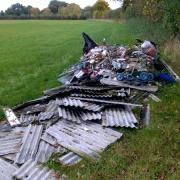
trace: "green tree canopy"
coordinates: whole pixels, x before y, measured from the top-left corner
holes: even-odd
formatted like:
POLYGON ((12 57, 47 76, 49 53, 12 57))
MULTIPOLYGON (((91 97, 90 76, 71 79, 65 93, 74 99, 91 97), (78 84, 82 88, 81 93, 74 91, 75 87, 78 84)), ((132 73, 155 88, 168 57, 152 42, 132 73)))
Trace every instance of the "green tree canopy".
POLYGON ((105 15, 108 10, 110 10, 109 4, 104 0, 97 0, 97 2, 93 5, 92 9, 93 13, 93 18, 104 18, 105 15))
POLYGON ((63 1, 52 0, 52 2, 51 0, 48 6, 48 7, 51 11, 53 14, 57 14, 59 9, 60 8, 65 7, 69 4, 63 1))

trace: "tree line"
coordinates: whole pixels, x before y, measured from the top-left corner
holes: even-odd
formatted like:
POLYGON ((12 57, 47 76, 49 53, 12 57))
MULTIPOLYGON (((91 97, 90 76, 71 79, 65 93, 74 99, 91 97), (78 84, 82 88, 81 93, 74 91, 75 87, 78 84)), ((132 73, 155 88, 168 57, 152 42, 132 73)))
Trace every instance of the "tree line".
POLYGON ((178 0, 116 0, 119 1, 123 4, 122 5, 121 17, 130 18, 141 17, 145 18, 150 22, 154 23, 158 22, 162 24, 164 27, 165 28, 173 34, 175 35, 179 33, 180 29, 180 1, 178 0))
POLYGON ((95 4, 92 6, 88 6, 83 9, 78 5, 74 3, 70 3, 70 4, 63 1, 53 0, 49 3, 48 7, 41 10, 39 8, 30 6, 25 6, 19 3, 14 4, 10 6, 7 10, 3 11, 0 12, 0 16, 2 20, 2 18, 14 19, 18 18, 19 19, 66 19, 86 19, 93 18, 97 19, 104 18, 111 18, 115 16, 119 16, 118 10, 111 10, 108 3, 104 0, 97 0, 95 4))

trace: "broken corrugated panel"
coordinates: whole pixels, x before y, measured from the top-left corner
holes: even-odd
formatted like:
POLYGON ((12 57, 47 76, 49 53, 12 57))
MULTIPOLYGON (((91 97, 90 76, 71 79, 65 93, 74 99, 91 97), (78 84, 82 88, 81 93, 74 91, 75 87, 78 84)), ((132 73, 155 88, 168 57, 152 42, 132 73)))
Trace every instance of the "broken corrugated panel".
POLYGON ((68 86, 67 88, 71 89, 80 90, 84 90, 97 91, 104 91, 109 89, 111 89, 107 87, 103 87, 101 84, 101 87, 93 86, 95 87, 91 86, 93 87, 89 86, 68 86))
POLYGON ((57 102, 55 101, 57 100, 53 100, 49 102, 46 109, 46 112, 57 112, 58 106, 57 102))
POLYGON ((2 156, 2 158, 9 161, 13 161, 13 163, 16 156, 16 153, 12 154, 10 154, 2 156))
POLYGON ((45 110, 46 108, 46 104, 34 104, 36 105, 31 105, 24 108, 20 110, 21 113, 31 115, 32 114, 36 114, 41 112, 45 110))
POLYGON ((63 118, 70 121, 78 123, 81 123, 81 119, 78 113, 78 111, 74 111, 74 110, 62 107, 59 107, 58 110, 60 119, 61 118, 63 118))
POLYGON ((40 121, 50 120, 54 115, 54 112, 42 112, 38 115, 37 119, 40 121))
POLYGON ((43 140, 53 146, 57 147, 58 145, 57 141, 54 137, 50 135, 45 132, 41 138, 43 140))
POLYGON ((59 117, 60 117, 67 120, 78 123, 81 123, 81 121, 96 120, 100 120, 101 118, 101 113, 98 112, 94 113, 96 112, 85 111, 72 109, 61 107, 58 108, 59 112, 59 117))
POLYGON ((69 98, 64 98, 60 99, 57 99, 58 105, 68 106, 73 107, 81 107, 82 108, 84 106, 82 101, 80 100, 73 99, 69 98))
POLYGON ((21 125, 26 126, 27 126, 35 121, 37 121, 37 116, 35 115, 27 115, 21 114, 20 120, 21 124, 21 125))
POLYGON ((80 156, 72 152, 69 153, 65 155, 60 157, 59 160, 63 165, 74 165, 80 162, 82 159, 80 156))
POLYGON ((12 110, 13 109, 7 108, 5 108, 3 109, 5 114, 6 118, 11 126, 15 126, 20 125, 20 123, 17 117, 12 110))
POLYGON ((76 99, 70 98, 63 98, 61 99, 56 99, 56 100, 58 104, 59 105, 67 107, 69 106, 70 107, 79 107, 86 110, 95 111, 99 111, 104 107, 97 104, 87 102, 76 99))
POLYGON ((16 166, 11 164, 0 158, 0 179, 3 180, 12 180, 12 175, 17 169, 17 167, 16 166))
POLYGON ((114 127, 112 126, 119 127, 127 127, 136 128, 135 124, 137 123, 137 119, 136 118, 131 110, 126 108, 127 109, 117 108, 107 108, 106 110, 105 108, 102 124, 104 126, 109 126, 114 127))
POLYGON ((71 97, 79 97, 92 98, 112 98, 113 96, 114 95, 106 94, 77 94, 73 93, 75 94, 71 94, 71 97))
POLYGON ((48 161, 48 160, 53 153, 56 152, 56 148, 55 147, 50 145, 51 144, 44 142, 46 141, 41 140, 39 146, 38 151, 36 157, 35 161, 36 160, 38 162, 44 163, 44 162, 48 161))
POLYGON ((156 102, 160 102, 161 101, 158 97, 153 94, 150 94, 149 97, 156 102))
POLYGON ((38 180, 36 179, 41 180, 58 180, 58 177, 57 179, 56 175, 53 170, 48 169, 48 168, 41 165, 40 164, 38 165, 36 161, 30 160, 29 160, 17 170, 15 171, 17 172, 13 173, 13 177, 20 180, 38 180))
POLYGON ((22 134, 10 134, 9 136, 5 136, 0 138, 0 156, 6 155, 8 154, 17 153, 20 148, 22 139, 22 134))
POLYGON ((9 123, 2 123, 4 124, 0 124, 0 132, 9 132, 13 129, 12 128, 9 123))
POLYGON ((52 96, 64 93, 71 91, 65 87, 67 86, 61 86, 59 87, 54 88, 47 90, 46 90, 43 92, 45 95, 52 96))
POLYGON ((86 156, 94 158, 98 158, 100 154, 106 147, 112 143, 114 143, 117 139, 121 138, 122 134, 113 130, 108 128, 104 128, 100 125, 94 123, 90 123, 86 124, 87 123, 79 124, 71 123, 67 121, 59 121, 58 123, 52 126, 46 130, 46 132, 57 139, 58 143, 59 144, 64 147, 72 151, 81 156, 86 156))
POLYGON ((101 120, 101 113, 87 112, 82 112, 84 111, 80 112, 80 116, 83 121, 94 120, 101 120))
POLYGON ((23 164, 24 163, 28 160, 31 159, 35 159, 35 156, 37 152, 38 148, 42 133, 43 129, 43 127, 42 125, 38 126, 38 125, 35 126, 29 125, 26 131, 22 140, 22 144, 20 150, 17 154, 15 161, 15 163, 19 164, 23 164))
POLYGON ((140 104, 135 104, 123 102, 111 100, 98 99, 84 98, 75 97, 73 98, 85 101, 95 102, 108 104, 121 105, 129 106, 136 107, 140 107, 144 106, 140 104))

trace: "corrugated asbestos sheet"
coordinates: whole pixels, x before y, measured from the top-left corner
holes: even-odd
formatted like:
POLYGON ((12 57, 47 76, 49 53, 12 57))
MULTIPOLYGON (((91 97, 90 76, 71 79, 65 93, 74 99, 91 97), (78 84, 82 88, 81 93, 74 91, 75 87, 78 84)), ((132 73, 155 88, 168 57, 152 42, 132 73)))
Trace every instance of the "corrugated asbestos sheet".
POLYGON ((42 125, 38 126, 38 125, 35 126, 29 125, 26 131, 22 140, 22 144, 20 150, 17 154, 15 161, 15 163, 19 164, 23 164, 24 163, 28 160, 31 159, 35 159, 35 156, 37 152, 38 148, 42 133, 43 129, 43 127, 42 125))
POLYGON ((39 162, 43 163, 47 161, 48 161, 48 160, 53 153, 56 152, 56 148, 45 142, 46 141, 41 140, 39 146, 38 151, 36 157, 36 161, 39 162))
POLYGON ((57 101, 58 105, 62 105, 66 107, 70 106, 71 107, 77 107, 87 110, 93 111, 97 112, 95 111, 100 111, 103 107, 103 106, 96 104, 83 101, 77 99, 69 98, 64 98, 60 99, 57 99, 57 101))
POLYGON ((33 122, 37 120, 37 116, 35 115, 26 115, 22 114, 20 118, 21 125, 27 126, 33 122))
POLYGON ((57 104, 56 100, 53 100, 49 102, 46 109, 46 112, 56 112, 58 108, 58 104, 57 104))
POLYGON ((0 138, 0 156, 6 155, 9 154, 17 153, 21 145, 22 138, 22 134, 21 133, 17 133, 15 134, 11 134, 7 136, 1 137, 0 138))
POLYGON ((69 166, 74 165, 80 162, 82 159, 80 156, 72 152, 69 153, 59 158, 59 161, 64 165, 71 165, 69 166))
POLYGON ((80 155, 80 156, 84 156, 88 157, 97 158, 99 157, 99 153, 103 151, 106 147, 112 143, 114 143, 117 139, 121 138, 122 134, 113 130, 108 128, 104 128, 100 125, 93 123, 87 123, 89 124, 84 123, 79 125, 71 122, 65 121, 59 121, 58 123, 52 126, 46 130, 46 134, 47 133, 56 138, 59 144, 64 147, 80 155))
POLYGON ((80 93, 76 94, 75 93, 70 96, 75 97, 80 97, 84 98, 82 97, 87 98, 112 98, 113 96, 114 95, 106 94, 78 94, 80 93))
POLYGON ((17 167, 16 166, 11 164, 6 161, 4 161, 4 160, 0 158, 0 180, 12 180, 12 175, 17 169, 17 167))
POLYGON ((94 91, 105 91, 111 88, 106 87, 103 87, 102 85, 98 87, 96 86, 97 87, 83 86, 69 86, 66 88, 77 90, 84 90, 87 91, 85 90, 94 91))
POLYGON ((54 172, 54 171, 48 169, 48 168, 41 165, 38 165, 36 161, 30 160, 28 160, 25 164, 20 167, 14 174, 13 172, 13 177, 20 180, 58 180, 58 178, 57 178, 55 173, 54 172))
POLYGON ((57 147, 58 145, 57 140, 53 137, 45 132, 41 138, 43 140, 53 146, 57 147))
POLYGON ((80 123, 82 122, 80 121, 96 120, 100 120, 101 118, 101 113, 98 112, 94 113, 96 112, 92 112, 88 111, 86 112, 79 110, 72 109, 61 107, 58 108, 59 113, 59 117, 73 122, 80 123))
POLYGON ((38 115, 37 119, 40 121, 43 121, 51 119, 54 115, 54 112, 42 112, 38 115))
POLYGON ((133 110, 127 109, 129 108, 124 109, 120 108, 107 108, 109 109, 105 109, 103 118, 102 119, 102 125, 105 126, 109 126, 113 127, 113 126, 117 127, 121 126, 119 127, 128 127, 133 128, 137 127, 135 125, 137 122, 137 120, 132 111, 133 110))

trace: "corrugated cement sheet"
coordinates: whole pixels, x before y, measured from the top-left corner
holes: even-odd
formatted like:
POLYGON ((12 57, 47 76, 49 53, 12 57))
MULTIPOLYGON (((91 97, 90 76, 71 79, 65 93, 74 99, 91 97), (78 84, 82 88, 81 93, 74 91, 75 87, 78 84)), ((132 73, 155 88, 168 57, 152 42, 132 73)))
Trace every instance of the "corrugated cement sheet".
POLYGON ((7 136, 1 137, 0 138, 0 156, 11 154, 16 153, 19 151, 21 145, 22 137, 23 135, 20 133, 13 133, 7 136))
POLYGON ((59 107, 58 109, 59 113, 59 117, 73 122, 80 123, 83 121, 94 120, 100 120, 101 118, 101 113, 97 112, 93 112, 80 110, 70 109, 72 108, 59 107))
POLYGON ((124 109, 120 108, 106 108, 104 112, 104 116, 102 118, 102 125, 105 126, 109 126, 114 127, 112 126, 119 127, 125 127, 136 128, 135 124, 137 123, 137 120, 131 109, 129 108, 124 109))
POLYGON ((48 160, 53 153, 56 152, 56 148, 53 146, 52 146, 44 141, 42 140, 41 139, 38 150, 36 157, 36 161, 39 162, 43 163, 47 161, 48 161, 48 160))
POLYGON ((17 167, 16 166, 11 164, 0 158, 0 180, 12 180, 12 175, 17 169, 17 167))
POLYGON ((59 121, 58 123, 52 126, 46 130, 46 134, 47 133, 56 138, 59 144, 64 147, 72 151, 81 156, 91 157, 94 158, 98 158, 100 153, 109 145, 112 143, 114 143, 117 139, 121 138, 122 134, 113 130, 108 128, 104 128, 100 125, 99 124, 91 123, 76 124, 71 122, 65 121, 59 121))
POLYGON ((17 154, 16 156, 15 163, 20 164, 22 164, 26 162, 27 160, 31 159, 35 159, 35 158, 38 148, 42 133, 43 129, 43 126, 39 125, 41 126, 36 125, 36 126, 29 125, 26 131, 22 140, 22 144, 20 150, 17 154))
POLYGON ((60 157, 59 160, 63 165, 68 165, 69 166, 74 165, 80 162, 82 159, 80 156, 72 152, 69 153, 65 155, 60 157))
POLYGON ((83 101, 77 99, 69 98, 61 98, 63 99, 58 99, 56 100, 59 105, 62 105, 68 107, 68 106, 70 107, 74 107, 81 108, 86 110, 95 111, 95 112, 98 111, 102 111, 100 110, 104 107, 103 106, 93 103, 91 103, 83 101))
POLYGON ((55 171, 50 170, 46 167, 41 166, 43 165, 38 165, 36 161, 30 160, 28 160, 25 164, 20 167, 16 172, 14 172, 13 176, 15 179, 22 180, 58 180, 58 178, 57 178, 55 173, 53 172, 55 171))

